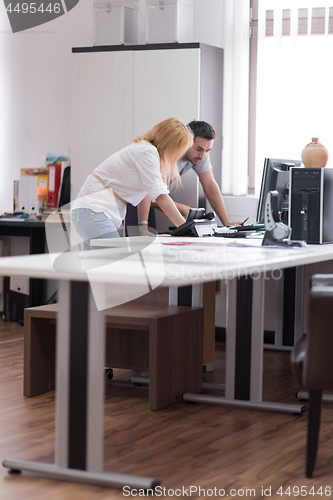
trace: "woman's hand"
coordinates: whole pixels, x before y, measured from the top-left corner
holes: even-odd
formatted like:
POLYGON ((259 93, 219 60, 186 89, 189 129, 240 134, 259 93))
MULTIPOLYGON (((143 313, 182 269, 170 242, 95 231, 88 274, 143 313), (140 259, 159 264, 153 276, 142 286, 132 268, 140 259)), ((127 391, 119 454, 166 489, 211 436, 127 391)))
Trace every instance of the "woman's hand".
POLYGON ((148 230, 148 226, 146 225, 140 225, 139 228, 140 232, 140 236, 156 236, 156 235, 152 233, 148 230))

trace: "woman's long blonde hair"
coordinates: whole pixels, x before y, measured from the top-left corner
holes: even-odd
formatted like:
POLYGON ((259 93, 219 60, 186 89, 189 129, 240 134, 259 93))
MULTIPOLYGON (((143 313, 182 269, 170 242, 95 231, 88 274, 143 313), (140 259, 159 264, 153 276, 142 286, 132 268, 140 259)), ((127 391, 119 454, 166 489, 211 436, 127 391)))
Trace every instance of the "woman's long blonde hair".
POLYGON ((180 183, 180 178, 176 164, 177 159, 183 156, 192 144, 194 136, 192 130, 179 119, 172 117, 158 123, 150 130, 134 138, 132 142, 137 142, 144 140, 157 148, 160 158, 161 168, 161 172, 163 179, 167 185, 178 186, 180 183))

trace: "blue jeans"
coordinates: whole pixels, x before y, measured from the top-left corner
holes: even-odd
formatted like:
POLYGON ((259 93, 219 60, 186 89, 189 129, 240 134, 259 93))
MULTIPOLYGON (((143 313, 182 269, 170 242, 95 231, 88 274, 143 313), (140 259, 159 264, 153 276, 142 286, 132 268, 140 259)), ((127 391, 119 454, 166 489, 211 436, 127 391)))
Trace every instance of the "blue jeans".
POLYGON ((99 213, 87 208, 76 208, 71 211, 71 220, 77 232, 84 240, 84 250, 92 249, 95 247, 90 246, 90 240, 98 238, 119 238, 120 236, 115 226, 114 222, 103 213, 99 213))

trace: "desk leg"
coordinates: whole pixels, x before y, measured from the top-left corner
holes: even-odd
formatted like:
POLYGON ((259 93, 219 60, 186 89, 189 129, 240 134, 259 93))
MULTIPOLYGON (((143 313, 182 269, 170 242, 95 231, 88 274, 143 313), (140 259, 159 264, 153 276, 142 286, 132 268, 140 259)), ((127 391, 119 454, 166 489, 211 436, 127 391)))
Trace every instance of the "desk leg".
POLYGON ((281 315, 281 311, 283 311, 284 289, 284 273, 282 270, 280 278, 275 281, 275 312, 276 310, 275 319, 275 339, 274 344, 269 345, 265 345, 266 348, 279 349, 279 348, 283 349, 283 312, 281 315), (276 314, 279 310, 280 314, 276 314))
POLYGON ((288 346, 291 348, 294 344, 295 327, 296 299, 296 290, 297 270, 296 266, 292 268, 288 268, 283 271, 284 277, 284 289, 283 312, 283 346, 288 346))
POLYGON ((263 346, 263 321, 264 299, 264 276, 259 276, 254 279, 250 277, 244 277, 228 280, 227 291, 227 318, 226 341, 226 364, 225 397, 191 394, 185 394, 182 398, 186 401, 192 401, 210 403, 228 407, 288 413, 303 413, 307 407, 300 405, 286 404, 262 401, 263 346))
POLYGON ((304 266, 297 266, 296 271, 296 275, 295 296, 296 294, 295 303, 295 318, 294 329, 295 327, 294 336, 294 344, 303 337, 304 331, 304 306, 303 308, 304 300, 304 266))
POLYGON ((59 312, 57 326, 57 370, 56 389, 57 393, 56 404, 56 464, 63 467, 99 472, 103 471, 103 426, 104 390, 103 369, 105 345, 105 328, 103 312, 98 312, 93 300, 88 283, 71 282, 73 283, 60 283, 59 290, 59 312))
POLYGON ((282 277, 276 282, 276 294, 277 298, 276 307, 276 311, 282 311, 282 315, 277 315, 275 333, 275 344, 265 344, 265 349, 291 351, 294 345, 303 335, 303 330, 304 326, 303 317, 304 313, 303 309, 304 291, 304 265, 283 270, 282 277))
POLYGON ((154 478, 133 476, 116 473, 103 472, 103 437, 104 395, 104 367, 105 333, 104 311, 98 312, 88 282, 59 282, 59 310, 57 326, 56 395, 56 464, 52 465, 42 463, 8 459, 3 462, 4 466, 12 470, 35 472, 54 478, 118 488, 126 486, 142 489, 153 489, 160 483, 154 478))
POLYGON ((249 277, 236 278, 228 281, 227 290, 227 316, 226 339, 226 374, 225 395, 226 399, 262 402, 263 341, 263 315, 264 281, 263 276, 259 276, 257 280, 249 277))
POLYGON ((169 287, 169 305, 183 306, 196 307, 203 307, 203 284, 196 284, 180 287, 169 287))

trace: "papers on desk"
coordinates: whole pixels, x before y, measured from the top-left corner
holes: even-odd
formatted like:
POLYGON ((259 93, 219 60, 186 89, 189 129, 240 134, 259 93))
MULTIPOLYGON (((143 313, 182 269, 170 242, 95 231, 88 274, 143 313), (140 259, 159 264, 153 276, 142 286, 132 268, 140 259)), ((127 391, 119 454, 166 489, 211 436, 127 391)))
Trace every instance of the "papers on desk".
MULTIPOLYGON (((239 246, 243 247, 248 246, 252 247, 254 246, 249 244, 243 243, 239 243, 239 241, 231 241, 227 239, 222 241, 220 240, 212 239, 214 240, 210 241, 209 248, 215 246, 219 247, 228 246, 239 246)), ((200 238, 198 239, 194 239, 191 241, 173 241, 163 242, 163 245, 178 246, 187 246, 189 245, 193 247, 198 246, 202 246, 203 244, 202 240, 200 238)))
POLYGON ((90 282, 108 281, 110 275, 110 282, 119 283, 125 286, 137 284, 141 286, 144 281, 146 288, 148 278, 152 289, 159 285, 168 286, 184 286, 191 283, 230 279, 247 275, 258 278, 262 273, 274 271, 280 277, 282 268, 293 267, 300 257, 304 255, 306 261, 308 253, 313 251, 308 248, 277 248, 261 246, 261 240, 253 239, 246 239, 238 240, 208 237, 197 238, 187 237, 167 237, 159 236, 155 238, 149 237, 138 237, 98 240, 94 242, 100 244, 105 248, 82 253, 81 257, 85 262, 85 266, 90 282))
POLYGON ((293 267, 297 257, 312 250, 305 248, 283 248, 261 247, 261 241, 255 240, 246 243, 228 240, 224 241, 212 239, 198 238, 190 240, 189 238, 176 241, 163 241, 163 255, 167 277, 175 275, 175 279, 188 279, 197 277, 197 281, 205 281, 223 279, 230 279, 246 275, 259 277, 260 274, 271 271, 276 271, 288 267, 293 267))

